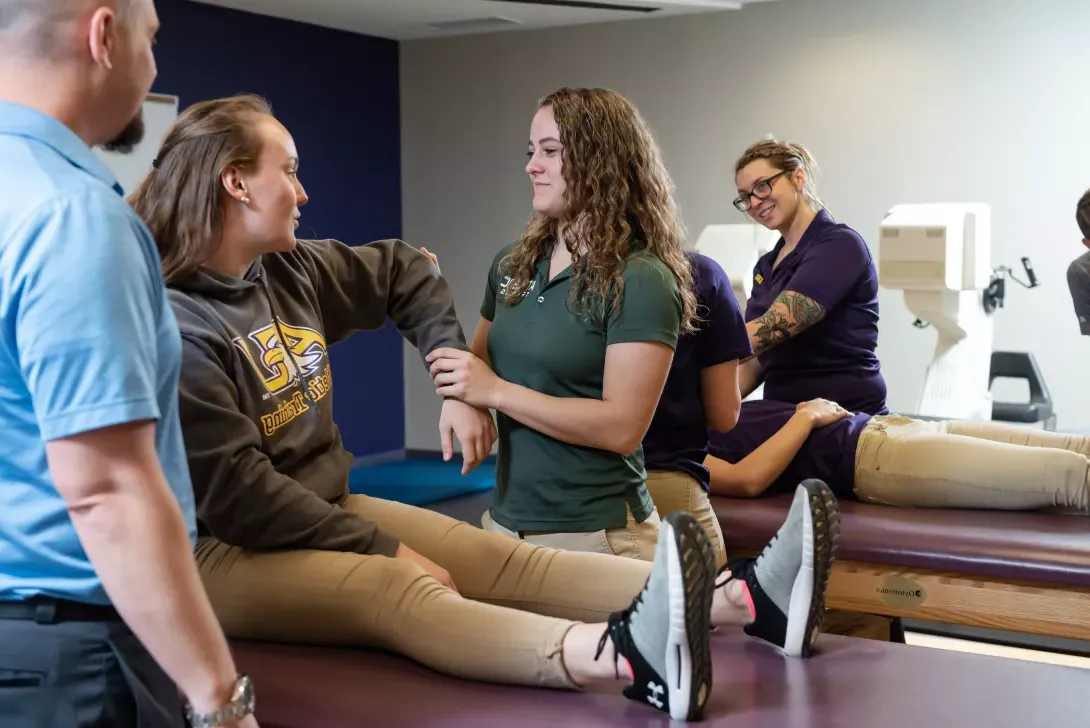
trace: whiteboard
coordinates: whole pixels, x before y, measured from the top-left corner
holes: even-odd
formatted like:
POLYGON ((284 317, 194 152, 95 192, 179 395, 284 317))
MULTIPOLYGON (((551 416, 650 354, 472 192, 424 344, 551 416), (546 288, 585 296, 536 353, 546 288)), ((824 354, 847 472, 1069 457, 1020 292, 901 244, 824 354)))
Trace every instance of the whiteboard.
POLYGON ((148 96, 143 105, 145 132, 142 142, 129 154, 109 152, 97 147, 93 150, 106 164, 114 174, 127 195, 137 187, 150 170, 153 161, 163 138, 178 116, 179 99, 175 96, 155 94, 148 96))

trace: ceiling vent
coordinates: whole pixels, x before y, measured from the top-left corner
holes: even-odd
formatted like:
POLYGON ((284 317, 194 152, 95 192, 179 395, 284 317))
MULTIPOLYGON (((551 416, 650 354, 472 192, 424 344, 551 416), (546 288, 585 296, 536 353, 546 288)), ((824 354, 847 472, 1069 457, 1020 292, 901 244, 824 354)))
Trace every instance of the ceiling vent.
POLYGON ((510 30, 524 25, 521 21, 498 16, 484 18, 464 19, 429 23, 428 27, 441 32, 454 33, 472 33, 502 30, 510 30))
POLYGON ((496 2, 549 7, 565 8, 587 10, 598 10, 622 12, 634 12, 651 13, 661 9, 653 6, 628 4, 621 2, 604 2, 599 0, 490 0, 496 2))
POLYGON ((641 2, 630 0, 490 0, 491 2, 561 8, 632 13, 653 13, 668 7, 693 8, 705 8, 711 10, 739 10, 745 2, 756 2, 762 0, 662 0, 641 2))

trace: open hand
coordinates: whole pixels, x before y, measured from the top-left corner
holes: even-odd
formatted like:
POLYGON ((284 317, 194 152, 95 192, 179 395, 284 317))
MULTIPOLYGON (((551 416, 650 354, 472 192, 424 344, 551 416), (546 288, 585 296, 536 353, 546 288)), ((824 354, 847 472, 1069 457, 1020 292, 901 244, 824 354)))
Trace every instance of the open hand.
POLYGON ((797 411, 810 415, 812 423, 815 428, 823 427, 832 423, 852 416, 851 412, 842 408, 839 404, 825 399, 817 398, 797 405, 797 411))
POLYGON ((444 347, 432 351, 424 359, 430 365, 429 372, 436 386, 436 391, 440 396, 458 399, 474 407, 492 409, 496 408, 495 402, 502 382, 485 362, 470 352, 451 348, 444 347))
POLYGON ((486 409, 479 409, 456 399, 445 399, 439 422, 441 442, 444 461, 449 461, 454 454, 453 439, 457 438, 461 446, 463 459, 462 476, 466 475, 487 458, 497 437, 495 422, 490 412, 486 409))

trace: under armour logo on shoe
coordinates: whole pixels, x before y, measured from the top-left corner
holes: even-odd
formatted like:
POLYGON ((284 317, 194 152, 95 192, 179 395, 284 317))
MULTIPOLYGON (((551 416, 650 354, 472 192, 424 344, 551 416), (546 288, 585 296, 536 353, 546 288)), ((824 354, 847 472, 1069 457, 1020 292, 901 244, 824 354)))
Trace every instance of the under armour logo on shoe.
POLYGON ((663 703, 659 698, 664 692, 664 687, 649 681, 648 686, 649 691, 648 696, 648 702, 655 707, 660 709, 663 708, 663 703))

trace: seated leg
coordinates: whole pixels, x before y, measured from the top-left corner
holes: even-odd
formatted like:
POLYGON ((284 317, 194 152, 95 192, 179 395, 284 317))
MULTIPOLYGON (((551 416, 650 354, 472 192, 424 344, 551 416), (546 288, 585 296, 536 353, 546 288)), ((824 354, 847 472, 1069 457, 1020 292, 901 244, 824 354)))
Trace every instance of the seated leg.
POLYGON ((626 505, 626 526, 589 532, 527 532, 519 533, 511 530, 493 520, 489 511, 483 513, 481 523, 485 530, 502 535, 508 538, 560 550, 596 553, 648 561, 653 559, 661 522, 658 511, 654 510, 644 521, 637 523, 630 509, 626 505))
MULTIPOLYGON (((413 561, 382 556, 303 550, 253 553, 209 539, 199 542, 196 557, 205 586, 226 633, 233 638, 381 648, 396 651, 431 667, 456 676, 493 682, 575 688, 593 679, 633 679, 624 694, 682 719, 699 719, 709 694, 711 673, 708 618, 714 580, 713 555, 703 528, 686 514, 677 514, 662 527, 654 568, 646 576, 646 586, 605 624, 587 625, 469 600, 442 586, 413 561)), ((623 569, 643 563, 604 555, 601 559, 623 569)), ((548 551, 515 542, 515 550, 548 551)), ((490 541, 508 539, 481 533, 490 541)))
POLYGON ((377 524, 380 529, 398 538, 410 548, 448 570, 459 591, 468 598, 579 621, 603 621, 612 613, 625 608, 646 583, 652 567, 651 562, 594 553, 553 549, 505 537, 435 512, 391 501, 357 495, 348 497, 344 507, 377 524))

